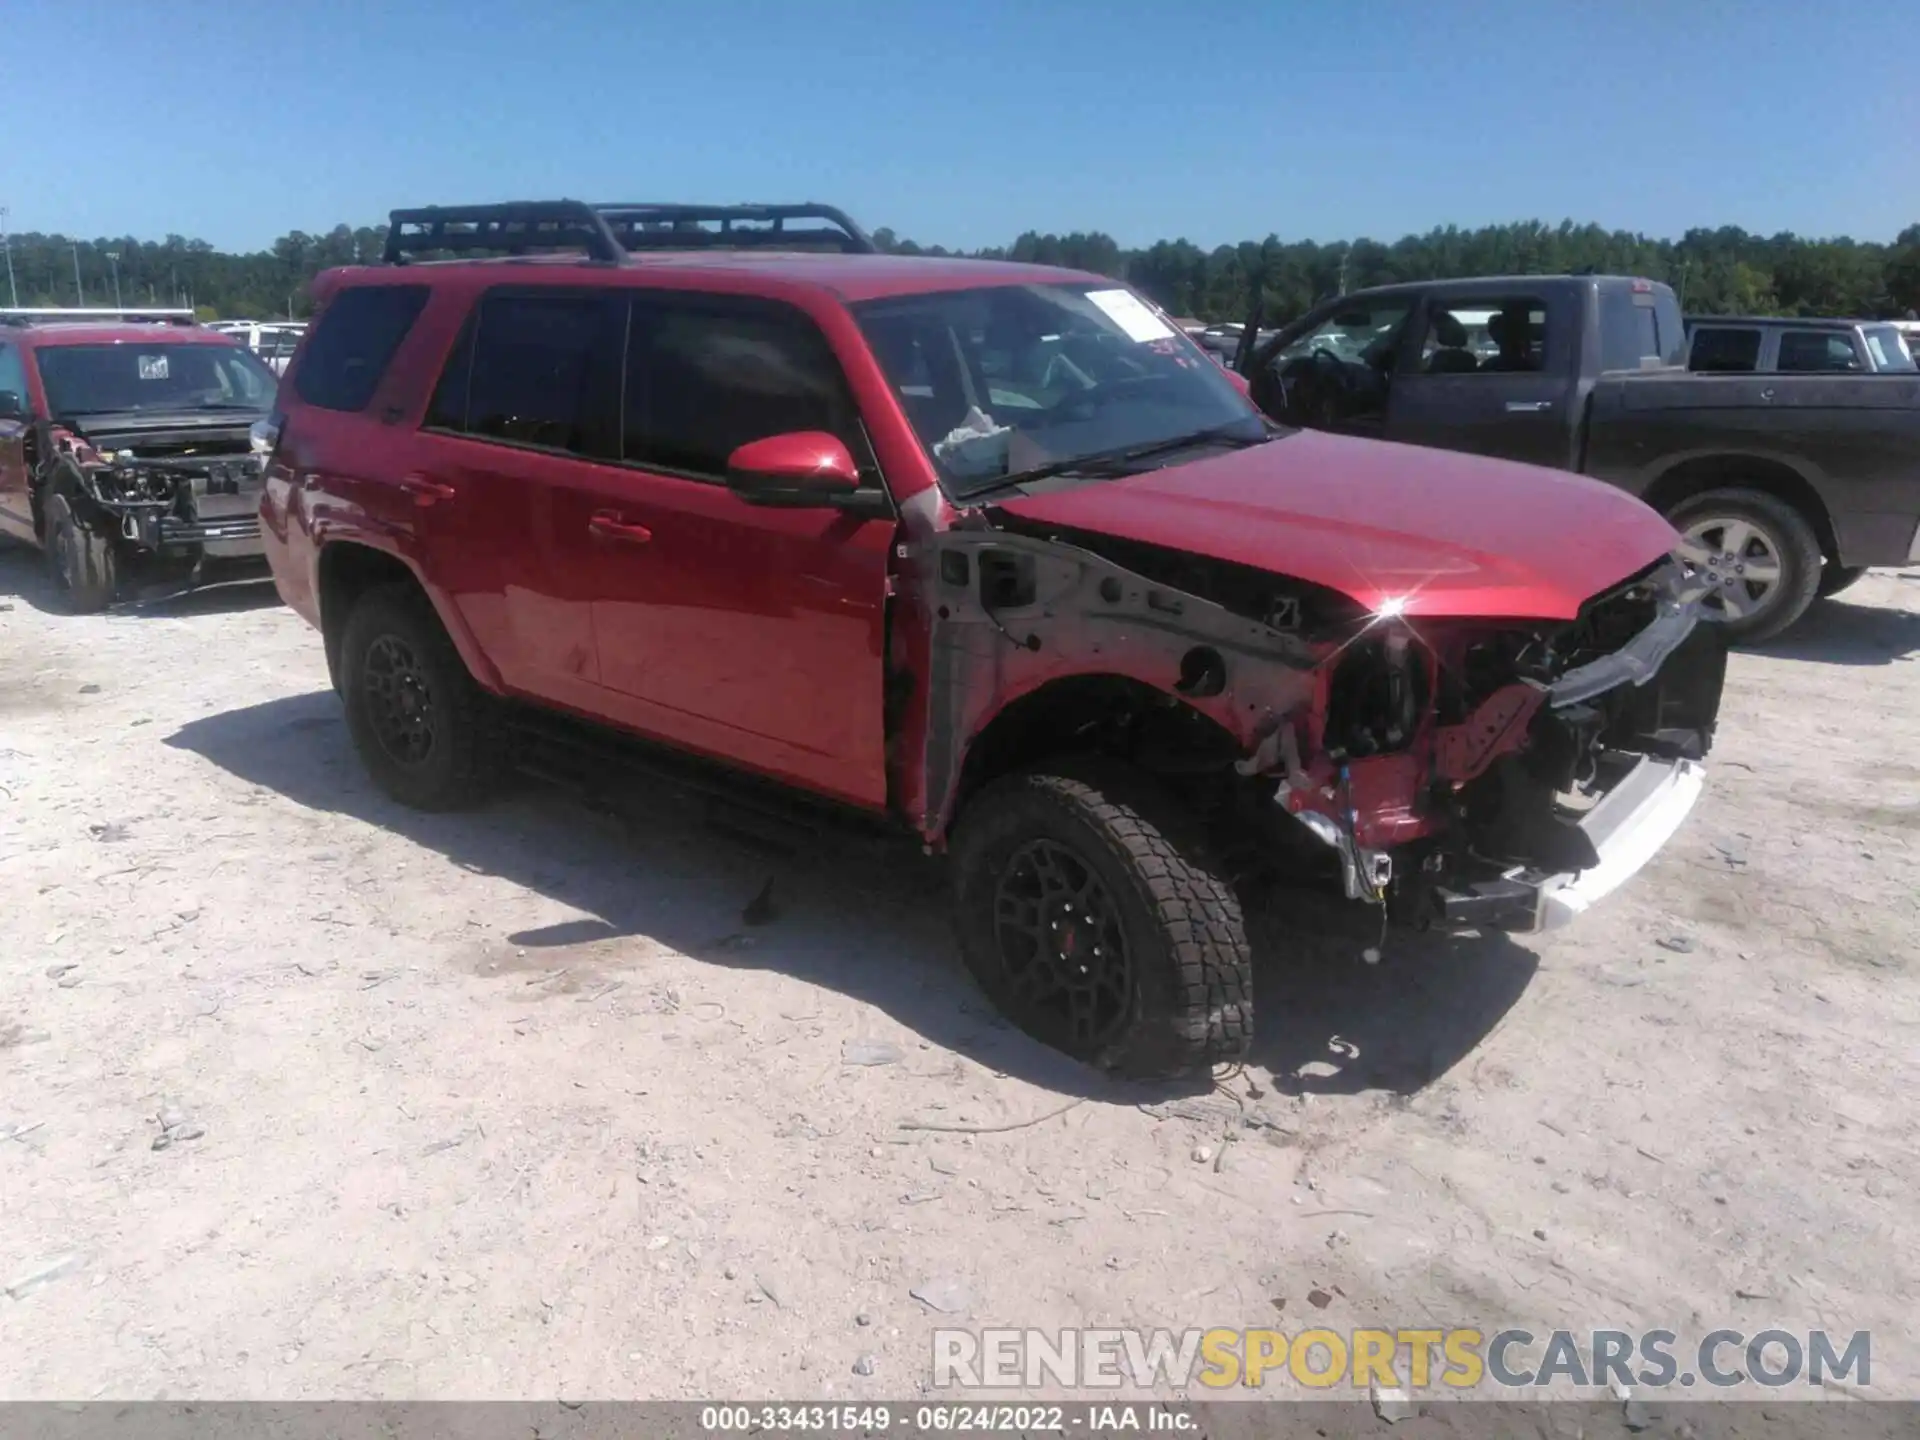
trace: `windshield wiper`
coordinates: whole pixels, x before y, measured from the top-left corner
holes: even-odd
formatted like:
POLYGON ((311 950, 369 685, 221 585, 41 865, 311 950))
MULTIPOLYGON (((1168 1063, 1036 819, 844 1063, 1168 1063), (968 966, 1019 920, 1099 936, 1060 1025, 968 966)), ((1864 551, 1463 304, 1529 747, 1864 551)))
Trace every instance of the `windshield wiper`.
POLYGON ((1255 436, 1230 433, 1247 423, 1241 419, 1228 424, 1191 432, 1141 446, 1065 459, 999 477, 989 484, 968 492, 966 499, 1038 480, 1066 476, 1095 479, 1119 478, 1136 472, 1140 462, 1187 449, 1209 444, 1225 444, 1237 449, 1265 443, 1275 437, 1268 431, 1255 436))

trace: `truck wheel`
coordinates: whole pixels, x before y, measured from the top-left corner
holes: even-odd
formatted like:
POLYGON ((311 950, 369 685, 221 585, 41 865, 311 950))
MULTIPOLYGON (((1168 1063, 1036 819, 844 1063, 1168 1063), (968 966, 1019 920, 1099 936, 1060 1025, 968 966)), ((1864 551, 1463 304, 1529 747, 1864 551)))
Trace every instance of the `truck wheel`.
POLYGON ((1868 567, 1844 567, 1828 561, 1822 569, 1818 592, 1819 598, 1827 598, 1842 592, 1863 577, 1868 567))
POLYGON ((1773 638, 1795 623, 1815 600, 1824 559, 1812 527, 1796 509, 1770 494, 1744 487, 1706 491, 1681 503, 1670 515, 1673 525, 1708 556, 1704 568, 1713 588, 1706 604, 1726 624, 1729 637, 1738 642, 1757 642, 1773 638))
POLYGON ((433 811, 467 808, 487 798, 498 776, 500 748, 492 701, 474 681, 427 599, 408 585, 378 587, 361 596, 346 618, 340 644, 341 689, 349 732, 364 765, 383 790, 410 808, 433 811))
POLYGON ((48 572, 59 602, 72 614, 97 613, 111 606, 117 591, 117 569, 112 540, 93 531, 75 512, 70 493, 57 487, 48 494, 45 507, 43 543, 48 572))
POLYGON ((1244 1058, 1251 1038, 1252 986, 1250 950, 1238 901, 1182 807, 1145 775, 1117 765, 1067 763, 1000 779, 970 803, 956 827, 952 854, 956 925, 965 962, 981 986, 1008 1018, 1039 1040, 1098 1067, 1139 1079, 1184 1074, 1244 1058))

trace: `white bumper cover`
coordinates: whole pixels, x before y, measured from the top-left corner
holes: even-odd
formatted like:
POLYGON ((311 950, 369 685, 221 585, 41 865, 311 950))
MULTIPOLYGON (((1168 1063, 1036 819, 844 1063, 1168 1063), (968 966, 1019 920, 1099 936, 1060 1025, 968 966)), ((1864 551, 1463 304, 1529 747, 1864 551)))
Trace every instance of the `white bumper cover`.
POLYGON ((1579 823, 1600 858, 1598 865, 1584 871, 1550 876, 1539 883, 1535 929, 1548 931, 1568 923, 1630 879, 1658 852, 1679 828, 1701 795, 1706 771, 1700 763, 1683 759, 1661 760, 1644 757, 1579 823))

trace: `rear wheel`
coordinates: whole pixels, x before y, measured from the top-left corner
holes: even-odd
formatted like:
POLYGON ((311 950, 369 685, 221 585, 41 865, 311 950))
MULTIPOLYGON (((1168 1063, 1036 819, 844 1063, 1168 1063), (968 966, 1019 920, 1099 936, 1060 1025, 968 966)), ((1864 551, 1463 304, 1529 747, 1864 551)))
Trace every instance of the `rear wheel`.
POLYGON ((44 512, 43 547, 50 580, 61 604, 72 613, 97 613, 111 606, 117 590, 117 569, 112 539, 93 530, 76 511, 71 491, 62 486, 48 493, 44 512))
POLYGON ((965 961, 983 989, 1009 1019, 1036 1038, 1080 1060, 1135 1078, 1183 1074, 1244 1058, 1252 1034, 1251 956, 1238 900, 1183 808, 1147 776, 1113 764, 1064 763, 1000 779, 972 801, 957 825, 952 853, 956 922, 965 961))
POLYGON ((340 644, 340 683, 350 735, 363 762, 379 786, 406 806, 432 811, 466 808, 487 798, 499 774, 498 732, 491 700, 474 681, 427 599, 409 586, 387 586, 367 592, 355 604, 345 621, 340 644))
POLYGON ((1797 621, 1814 601, 1821 578, 1823 559, 1817 538, 1809 522, 1794 507, 1766 492, 1741 488, 1711 490, 1685 500, 1669 518, 1697 550, 1699 565, 1711 587, 1705 602, 1735 641, 1755 642, 1773 638, 1797 621))
POLYGON ((1818 592, 1819 598, 1826 598, 1840 593, 1863 577, 1868 567, 1844 567, 1828 561, 1822 569, 1818 592))

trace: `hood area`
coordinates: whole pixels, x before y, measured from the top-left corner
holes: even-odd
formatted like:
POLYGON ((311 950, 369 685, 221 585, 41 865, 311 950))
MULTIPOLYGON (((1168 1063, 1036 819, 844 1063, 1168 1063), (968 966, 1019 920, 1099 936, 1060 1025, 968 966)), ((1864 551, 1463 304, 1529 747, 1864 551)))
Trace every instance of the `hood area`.
POLYGON ((134 412, 89 414, 61 419, 57 424, 99 451, 132 450, 140 459, 185 458, 200 454, 227 454, 250 449, 249 431, 252 424, 268 412, 247 410, 190 410, 173 412, 134 412))
POLYGON ((1257 446, 1119 479, 1090 482, 1006 500, 995 507, 1032 524, 1055 525, 1197 554, 1315 583, 1346 594, 1371 611, 1391 605, 1407 615, 1573 620, 1583 602, 1674 550, 1680 538, 1664 518, 1626 492, 1582 476, 1474 455, 1300 430, 1257 446))

